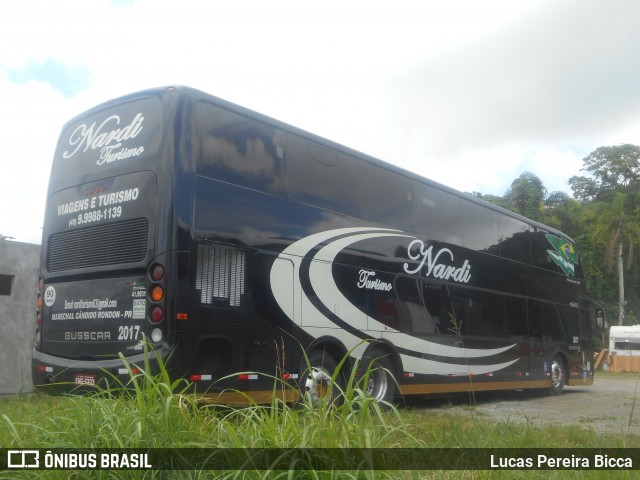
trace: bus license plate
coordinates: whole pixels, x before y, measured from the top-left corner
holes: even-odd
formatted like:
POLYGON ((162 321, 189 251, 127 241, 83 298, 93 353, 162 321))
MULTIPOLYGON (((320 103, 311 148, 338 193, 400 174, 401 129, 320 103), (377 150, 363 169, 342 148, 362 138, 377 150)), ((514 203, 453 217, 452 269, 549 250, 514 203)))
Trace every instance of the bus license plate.
POLYGON ((89 385, 94 386, 96 378, 95 375, 77 374, 76 376, 75 374, 75 379, 74 383, 81 385, 89 385))

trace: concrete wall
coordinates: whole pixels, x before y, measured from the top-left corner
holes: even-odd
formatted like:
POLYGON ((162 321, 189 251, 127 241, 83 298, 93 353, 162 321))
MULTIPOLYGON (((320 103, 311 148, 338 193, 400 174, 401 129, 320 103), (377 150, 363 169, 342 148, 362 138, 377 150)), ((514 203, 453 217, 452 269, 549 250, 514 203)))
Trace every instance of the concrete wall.
POLYGON ((0 394, 28 393, 34 389, 31 374, 31 358, 35 337, 35 316, 40 256, 40 245, 16 242, 0 239, 0 340, 0 394), (7 275, 12 277, 10 292, 6 290, 7 275))

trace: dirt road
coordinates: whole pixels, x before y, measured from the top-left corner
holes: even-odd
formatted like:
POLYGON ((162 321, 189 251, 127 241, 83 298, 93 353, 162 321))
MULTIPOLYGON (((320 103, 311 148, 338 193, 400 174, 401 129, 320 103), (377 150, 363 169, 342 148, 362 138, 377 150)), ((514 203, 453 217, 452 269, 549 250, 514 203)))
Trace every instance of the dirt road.
MULTIPOLYGON (((477 414, 502 421, 525 423, 567 425, 580 425, 600 433, 622 433, 640 436, 640 374, 598 374, 593 386, 585 387, 566 387, 561 396, 548 396, 535 392, 517 391, 477 393, 475 397, 475 410, 477 414)), ((450 413, 468 414, 472 411, 469 407, 469 395, 460 395, 446 399, 418 400, 411 401, 412 407, 430 409, 445 409, 450 413)))

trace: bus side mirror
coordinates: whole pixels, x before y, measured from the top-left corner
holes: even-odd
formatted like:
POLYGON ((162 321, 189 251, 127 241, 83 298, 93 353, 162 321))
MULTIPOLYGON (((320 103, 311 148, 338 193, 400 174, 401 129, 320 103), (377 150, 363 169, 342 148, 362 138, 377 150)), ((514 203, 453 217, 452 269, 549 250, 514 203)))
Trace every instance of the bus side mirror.
POLYGON ((603 331, 605 327, 604 315, 604 311, 600 308, 596 308, 595 310, 596 318, 596 324, 597 328, 601 331, 603 331))

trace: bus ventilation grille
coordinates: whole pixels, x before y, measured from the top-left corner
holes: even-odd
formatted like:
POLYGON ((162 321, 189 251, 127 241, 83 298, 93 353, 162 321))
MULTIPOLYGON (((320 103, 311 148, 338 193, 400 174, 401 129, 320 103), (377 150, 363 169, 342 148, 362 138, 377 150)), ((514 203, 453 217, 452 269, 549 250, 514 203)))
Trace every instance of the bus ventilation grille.
POLYGON ((211 304, 219 306, 226 306, 237 307, 242 305, 245 292, 245 251, 227 247, 198 244, 196 278, 196 288, 200 292, 201 304, 211 304))
POLYGON ((110 265, 141 262, 147 254, 149 223, 146 218, 139 218, 105 225, 98 225, 86 228, 53 234, 49 240, 47 260, 47 268, 51 272, 110 265))

